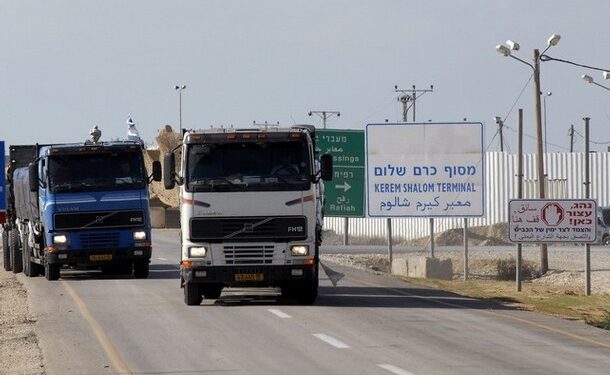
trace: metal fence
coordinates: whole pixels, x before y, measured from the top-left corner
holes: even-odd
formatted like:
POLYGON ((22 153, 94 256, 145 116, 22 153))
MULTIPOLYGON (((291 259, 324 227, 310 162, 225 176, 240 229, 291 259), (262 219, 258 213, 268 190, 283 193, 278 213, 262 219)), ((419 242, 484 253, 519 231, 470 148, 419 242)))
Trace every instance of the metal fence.
MULTIPOLYGON (((483 217, 469 219, 469 226, 485 226, 508 221, 508 200, 517 197, 517 155, 504 152, 487 152, 485 156, 485 213, 483 217)), ((547 198, 562 199, 585 198, 584 173, 584 152, 574 153, 548 153, 544 155, 547 198)), ((598 206, 606 206, 610 204, 610 194, 608 173, 610 153, 590 153, 590 197, 597 200, 598 206)), ((425 218, 393 218, 392 223, 393 237, 407 239, 419 238, 429 234, 429 220, 425 218)), ((349 218, 349 236, 386 237, 386 218, 349 218)), ((523 159, 524 169, 523 198, 534 198, 538 196, 537 172, 535 154, 526 154, 523 159)), ((437 233, 450 229, 463 227, 463 218, 436 218, 434 225, 437 233)), ((342 235, 344 231, 344 218, 336 217, 325 217, 324 228, 342 235)))

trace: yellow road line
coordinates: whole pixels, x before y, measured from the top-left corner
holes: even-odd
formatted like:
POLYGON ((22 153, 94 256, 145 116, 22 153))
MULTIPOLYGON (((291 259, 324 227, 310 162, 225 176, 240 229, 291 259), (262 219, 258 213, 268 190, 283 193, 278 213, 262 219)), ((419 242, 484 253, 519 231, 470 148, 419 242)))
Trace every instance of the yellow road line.
POLYGON ((106 354, 114 369, 117 374, 132 374, 132 373, 122 356, 118 351, 106 334, 101 326, 93 316, 84 302, 67 282, 61 281, 64 288, 70 296, 78 309, 91 328, 96 337, 106 354))
MULTIPOLYGON (((610 349, 610 344, 602 342, 583 336, 535 322, 524 318, 521 318, 491 310, 473 309, 454 303, 447 302, 439 300, 433 297, 427 297, 414 294, 398 289, 364 281, 348 278, 351 282, 364 284, 370 286, 379 287, 406 296, 456 308, 469 309, 490 315, 506 318, 526 324, 578 340, 584 342, 607 349, 610 349)), ((472 298, 472 300, 477 301, 476 299, 472 298)))

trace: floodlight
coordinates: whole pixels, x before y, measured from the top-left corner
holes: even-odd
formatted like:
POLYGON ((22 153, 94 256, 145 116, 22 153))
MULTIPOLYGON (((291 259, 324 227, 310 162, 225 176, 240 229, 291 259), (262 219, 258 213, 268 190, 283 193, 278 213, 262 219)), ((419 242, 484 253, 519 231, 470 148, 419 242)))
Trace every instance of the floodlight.
POLYGON ((559 34, 554 34, 548 39, 547 44, 549 47, 557 45, 561 37, 559 34))
POLYGON ((511 50, 507 47, 503 45, 499 45, 497 46, 496 47, 496 51, 502 54, 507 57, 511 55, 511 50))
POLYGON ((511 40, 507 40, 506 44, 507 44, 510 49, 510 50, 517 51, 520 49, 520 45, 516 42, 511 40))

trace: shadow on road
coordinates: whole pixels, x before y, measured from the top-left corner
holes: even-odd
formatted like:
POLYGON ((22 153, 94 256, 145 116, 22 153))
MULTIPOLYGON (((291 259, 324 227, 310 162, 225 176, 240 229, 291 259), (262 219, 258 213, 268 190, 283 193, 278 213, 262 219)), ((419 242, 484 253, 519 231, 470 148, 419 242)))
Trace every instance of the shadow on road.
MULTIPOLYGON (((135 279, 133 274, 105 274, 96 269, 61 269, 61 280, 79 281, 96 280, 118 280, 135 279)), ((172 279, 179 280, 180 276, 180 271, 178 267, 174 265, 164 264, 150 264, 148 279, 172 279)))
POLYGON ((514 302, 509 300, 475 299, 444 291, 431 289, 403 287, 395 288, 350 286, 340 286, 336 287, 320 287, 318 298, 315 305, 320 306, 343 307, 398 308, 419 308, 480 309, 509 310, 516 310, 516 307, 506 306, 501 302, 514 302))

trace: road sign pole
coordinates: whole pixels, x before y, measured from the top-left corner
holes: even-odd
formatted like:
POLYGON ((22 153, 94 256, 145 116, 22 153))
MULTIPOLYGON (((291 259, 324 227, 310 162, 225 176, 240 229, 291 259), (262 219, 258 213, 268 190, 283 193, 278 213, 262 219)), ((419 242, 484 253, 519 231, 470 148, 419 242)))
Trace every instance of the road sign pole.
MULTIPOLYGON (((519 109, 518 114, 518 156, 517 179, 518 183, 517 188, 517 198, 522 200, 523 192, 523 109, 519 109)), ((518 243, 516 246, 516 289, 519 293, 522 289, 522 276, 521 272, 522 266, 522 244, 518 243)))
POLYGON ((429 219, 430 227, 430 257, 433 258, 435 257, 434 252, 435 248, 434 250, 434 219, 432 218, 429 219))
POLYGON ((389 265, 391 271, 393 259, 392 235, 392 226, 391 219, 387 217, 387 237, 388 251, 389 265))
POLYGON ((469 271, 468 266, 469 266, 468 249, 468 219, 464 217, 464 235, 463 233, 464 241, 464 280, 468 280, 469 271))
POLYGON ((345 217, 344 220, 344 229, 343 242, 344 246, 346 246, 350 243, 348 243, 349 231, 349 218, 345 217))
MULTIPOLYGON (((589 169, 589 122, 590 118, 586 117, 584 120, 584 142, 585 156, 584 160, 585 164, 584 170, 585 180, 585 198, 590 198, 590 192, 589 169)), ((591 256, 590 245, 588 242, 585 246, 585 295, 590 296, 591 294, 591 256)))

